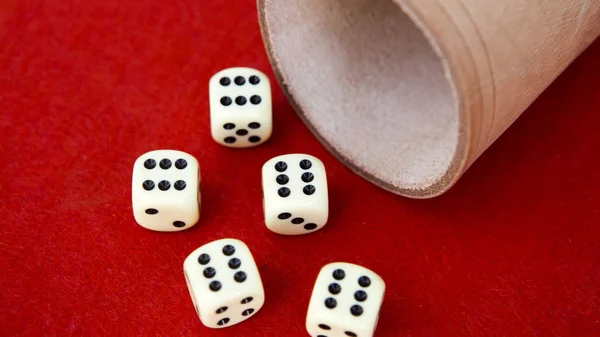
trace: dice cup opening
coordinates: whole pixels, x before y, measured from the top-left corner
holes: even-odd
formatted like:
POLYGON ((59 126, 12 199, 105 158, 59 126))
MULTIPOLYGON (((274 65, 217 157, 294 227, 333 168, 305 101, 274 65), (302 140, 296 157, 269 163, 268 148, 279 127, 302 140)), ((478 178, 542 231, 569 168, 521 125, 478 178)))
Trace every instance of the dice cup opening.
POLYGON ((466 142, 468 120, 460 115, 454 87, 448 70, 433 39, 393 2, 382 0, 352 0, 348 1, 326 0, 283 1, 259 0, 259 15, 265 44, 278 79, 295 110, 320 141, 339 159, 354 171, 368 180, 394 193, 416 198, 430 197, 443 193, 457 179, 465 164, 466 142))
POLYGON ((347 166, 368 180, 392 192, 414 198, 434 197, 447 191, 464 172, 525 110, 568 65, 600 35, 600 2, 574 0, 533 2, 526 0, 315 0, 293 1, 258 0, 259 16, 263 39, 277 79, 300 117, 321 142, 347 166))

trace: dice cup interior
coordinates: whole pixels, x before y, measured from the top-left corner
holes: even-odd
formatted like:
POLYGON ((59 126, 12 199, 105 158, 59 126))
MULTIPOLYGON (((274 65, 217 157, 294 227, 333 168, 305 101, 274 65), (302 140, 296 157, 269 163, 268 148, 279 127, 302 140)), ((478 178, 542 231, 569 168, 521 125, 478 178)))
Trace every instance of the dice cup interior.
POLYGON ((430 198, 446 192, 479 156, 600 33, 600 1, 572 0, 324 0, 258 0, 258 10, 263 37, 276 77, 297 113, 323 145, 353 171, 386 190, 412 198, 430 198))

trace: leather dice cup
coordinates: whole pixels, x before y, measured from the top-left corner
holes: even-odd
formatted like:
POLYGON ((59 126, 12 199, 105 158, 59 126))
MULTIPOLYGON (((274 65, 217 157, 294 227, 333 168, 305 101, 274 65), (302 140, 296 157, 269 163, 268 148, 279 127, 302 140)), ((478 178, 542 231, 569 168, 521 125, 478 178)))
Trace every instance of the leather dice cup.
POLYGON ((576 0, 533 2, 525 0, 486 2, 484 7, 478 2, 399 0, 392 1, 340 0, 312 0, 292 2, 259 0, 259 16, 264 42, 278 80, 297 113, 328 150, 356 173, 386 190, 412 198, 431 198, 446 192, 468 168, 520 115, 545 89, 600 33, 600 3, 586 4, 576 0))

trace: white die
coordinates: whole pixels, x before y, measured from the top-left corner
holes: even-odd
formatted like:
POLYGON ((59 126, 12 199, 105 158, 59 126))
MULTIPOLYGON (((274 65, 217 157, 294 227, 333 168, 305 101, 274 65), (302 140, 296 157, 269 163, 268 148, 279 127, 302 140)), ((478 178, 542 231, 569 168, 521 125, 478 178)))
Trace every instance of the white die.
POLYGON ((272 103, 270 81, 265 74, 255 69, 243 67, 236 67, 223 70, 212 76, 209 82, 209 89, 211 132, 213 139, 218 143, 227 147, 242 148, 260 145, 270 138, 272 131, 272 103))
POLYGON ((196 311, 202 323, 209 328, 221 328, 228 327, 241 322, 255 315, 263 306, 265 299, 263 286, 257 266, 249 249, 242 241, 234 239, 221 239, 207 244, 197 249, 186 258, 183 267, 187 285, 196 311))
POLYGON ((138 224, 148 229, 167 232, 185 230, 195 225, 199 219, 200 211, 200 171, 198 161, 191 155, 181 151, 171 150, 156 150, 141 155, 134 163, 132 179, 132 205, 134 217, 138 224))
POLYGON ((323 267, 319 273, 311 296, 306 319, 306 329, 311 336, 346 337, 350 336, 367 337, 373 336, 378 320, 380 308, 383 301, 385 290, 385 284, 381 277, 370 270, 354 264, 339 262, 329 264, 323 267))
POLYGON ((272 231, 284 235, 297 235, 311 233, 323 227, 328 219, 328 190, 326 172, 323 162, 314 156, 303 154, 287 154, 270 159, 263 165, 262 170, 263 206, 266 226, 272 231))

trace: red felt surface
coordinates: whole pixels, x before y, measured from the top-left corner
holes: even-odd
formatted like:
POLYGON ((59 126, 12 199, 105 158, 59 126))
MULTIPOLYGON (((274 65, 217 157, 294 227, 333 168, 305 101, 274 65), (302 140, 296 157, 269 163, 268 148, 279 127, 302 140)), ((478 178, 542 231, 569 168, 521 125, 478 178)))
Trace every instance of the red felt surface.
POLYGON ((433 200, 410 200, 384 192, 354 175, 326 152, 294 114, 273 77, 260 37, 254 1, 114 0, 0 1, 0 336, 307 336, 303 326, 311 288, 320 267, 328 262, 346 261, 365 265, 381 274, 388 286, 376 336, 600 336, 600 176, 600 42, 593 44, 471 168, 468 173, 448 194, 433 200), (244 240, 253 251, 263 277, 267 301, 261 312, 245 323, 219 331, 204 328, 196 316, 185 285, 182 269, 183 259, 198 246, 226 236, 244 240), (193 154, 201 161, 204 189, 201 222, 192 229, 176 233, 151 232, 134 223, 130 203, 131 164, 141 153, 158 148, 176 148, 193 154), (262 222, 260 167, 271 156, 298 151, 314 154, 324 161, 329 172, 331 220, 325 229, 309 236, 285 237, 268 232, 262 222), (274 81, 274 135, 268 143, 252 150, 231 150, 212 142, 208 128, 207 79, 220 68, 242 65, 263 69, 274 81))

